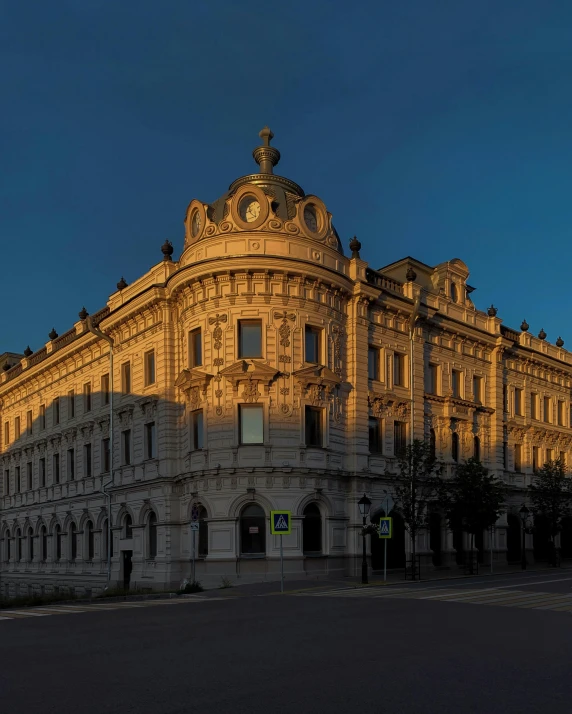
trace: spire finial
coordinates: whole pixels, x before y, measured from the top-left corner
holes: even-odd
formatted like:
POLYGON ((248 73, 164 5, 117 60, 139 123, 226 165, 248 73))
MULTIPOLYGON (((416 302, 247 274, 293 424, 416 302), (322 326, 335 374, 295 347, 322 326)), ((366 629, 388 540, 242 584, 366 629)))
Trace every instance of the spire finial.
POLYGON ((280 161, 280 152, 275 148, 270 146, 270 142, 274 135, 272 131, 266 126, 258 133, 264 144, 254 149, 253 156, 260 168, 260 173, 273 174, 273 167, 280 161))

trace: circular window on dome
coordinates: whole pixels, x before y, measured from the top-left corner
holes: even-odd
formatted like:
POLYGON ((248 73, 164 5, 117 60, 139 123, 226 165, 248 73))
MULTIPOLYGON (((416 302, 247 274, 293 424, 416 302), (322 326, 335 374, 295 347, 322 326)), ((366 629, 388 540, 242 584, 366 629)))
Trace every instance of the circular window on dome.
POLYGON ((319 223, 318 214, 315 207, 312 205, 306 205, 304 208, 304 221, 308 229, 312 232, 317 233, 319 230, 319 223))
POLYGON ((191 221, 191 231, 192 237, 196 237, 199 233, 201 229, 201 216, 199 211, 195 210, 192 216, 191 221))
POLYGON ((260 204, 256 198, 252 196, 246 196, 240 201, 239 208, 239 214, 241 219, 247 223, 251 223, 255 221, 259 218, 261 210, 260 204))

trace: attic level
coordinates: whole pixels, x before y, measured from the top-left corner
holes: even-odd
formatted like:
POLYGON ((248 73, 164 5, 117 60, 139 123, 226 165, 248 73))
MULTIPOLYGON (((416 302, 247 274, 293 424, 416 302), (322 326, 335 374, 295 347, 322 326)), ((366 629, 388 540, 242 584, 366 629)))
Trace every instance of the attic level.
POLYGON ((464 262, 456 258, 433 267, 409 256, 396 262, 380 268, 379 272, 386 276, 402 283, 407 282, 414 282, 429 292, 449 298, 452 302, 470 307, 474 307, 470 294, 476 289, 466 283, 470 272, 464 262))

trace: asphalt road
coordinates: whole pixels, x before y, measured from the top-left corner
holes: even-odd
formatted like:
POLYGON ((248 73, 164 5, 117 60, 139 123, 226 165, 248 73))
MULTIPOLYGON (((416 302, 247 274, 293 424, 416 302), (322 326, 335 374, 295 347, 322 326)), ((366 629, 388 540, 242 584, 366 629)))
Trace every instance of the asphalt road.
MULTIPOLYGON (((148 712, 155 714, 210 713, 287 714, 370 712, 441 714, 571 713, 572 709, 572 614, 424 600, 255 595, 171 606, 22 619, 0 623, 0 711, 33 714, 126 714, 148 712)), ((516 586, 554 592, 571 592, 572 582, 567 572, 530 575, 455 581, 455 587, 516 586)), ((452 582, 431 583, 431 587, 451 587, 452 582)))

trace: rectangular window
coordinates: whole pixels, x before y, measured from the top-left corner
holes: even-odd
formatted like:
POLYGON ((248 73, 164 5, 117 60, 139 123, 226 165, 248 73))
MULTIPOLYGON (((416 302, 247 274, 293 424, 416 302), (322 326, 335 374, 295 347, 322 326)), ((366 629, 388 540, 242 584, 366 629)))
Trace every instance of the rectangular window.
POLYGON ((56 485, 60 483, 60 456, 58 452, 53 455, 53 481, 56 485))
POLYGON ((559 455, 559 459, 563 467, 566 468, 566 452, 562 451, 560 451, 559 455))
POLYGON ((393 377, 394 377, 393 381, 395 386, 405 386, 405 368, 405 358, 403 354, 394 353, 393 358, 393 377))
POLYGON ((121 367, 121 378, 122 390, 123 394, 129 394, 131 391, 131 367, 130 362, 124 362, 121 367))
POLYGON ((152 350, 145 353, 145 386, 149 386, 155 383, 155 352, 156 351, 152 350))
POLYGON ((429 364, 426 375, 426 391, 430 394, 436 395, 439 393, 438 388, 438 365, 434 364, 429 364))
POLYGON ((46 461, 45 457, 39 458, 39 483, 40 487, 46 487, 46 461))
POLYGON ((262 322, 259 320, 241 320, 238 325, 239 339, 239 358, 262 358, 262 322))
MULTIPOLYGON (((536 472, 538 470, 539 466, 540 457, 539 456, 539 447, 537 446, 533 446, 532 449, 532 462, 533 472, 536 472)), ((515 469, 516 471, 516 467, 515 465, 515 469)))
POLYGON ((104 438, 101 442, 102 469, 102 473, 108 473, 110 470, 110 443, 109 438, 104 438))
POLYGON ((84 445, 83 453, 84 451, 84 477, 92 477, 92 446, 90 442, 84 445))
POLYGON ((368 348, 368 378, 372 380, 380 380, 380 350, 375 347, 370 345, 368 348))
POLYGON ((514 409, 515 415, 523 416, 523 397, 522 399, 523 390, 519 388, 515 388, 514 393, 514 409))
POLYGON ((16 466, 15 470, 16 482, 16 493, 20 493, 21 491, 21 475, 20 466, 16 466))
POLYGON ((45 404, 41 404, 39 410, 40 431, 41 430, 45 430, 46 426, 46 415, 45 404))
POLYGON ((53 412, 53 424, 57 426, 60 422, 60 402, 59 397, 55 397, 53 400, 52 406, 53 412))
POLYGON ((263 407, 260 405, 239 405, 240 440, 241 444, 262 444, 264 440, 263 423, 263 407))
POLYGON ((305 361, 309 363, 318 364, 321 362, 320 356, 321 348, 321 336, 322 330, 318 328, 309 325, 305 325, 305 361))
POLYGON ((156 441, 156 434, 155 423, 153 422, 145 425, 145 453, 147 459, 151 459, 155 458, 156 449, 155 445, 156 441))
POLYGON ((67 480, 70 481, 75 480, 75 452, 73 448, 67 450, 67 480))
POLYGON ((475 375, 473 377, 473 396, 474 402, 482 404, 483 402, 483 382, 482 377, 475 375))
POLYGON ((407 437, 406 433, 407 429, 407 424, 404 422, 394 421, 394 456, 400 456, 404 454, 406 446, 406 441, 407 437))
POLYGON ((123 465, 131 465, 131 430, 126 430, 122 432, 122 461, 123 465))
POLYGON ((203 410, 196 410, 191 413, 191 450, 204 449, 204 417, 203 410))
POLYGON ((383 453, 382 442, 382 421, 377 418, 370 417, 368 421, 369 449, 370 453, 375 453, 379 454, 383 453))
POLYGON ((310 406, 305 406, 305 440, 306 446, 323 447, 323 429, 322 425, 323 419, 323 409, 310 406))
POLYGON ((189 332, 189 368, 199 367, 203 365, 202 352, 202 335, 201 328, 196 328, 189 332))
POLYGON ((508 390, 507 385, 503 385, 503 410, 508 413, 509 411, 508 390))
POLYGON ((9 423, 7 420, 4 425, 4 446, 8 446, 10 439, 10 432, 9 423))
POLYGON ((451 375, 451 379, 452 383, 451 386, 454 399, 455 398, 462 398, 461 387, 461 372, 457 370, 452 370, 451 375))
POLYGON ((27 462, 27 490, 30 491, 33 489, 33 467, 32 462, 27 462))
POLYGON ((84 413, 90 412, 92 408, 92 396, 91 383, 86 383, 83 387, 83 395, 84 409, 84 413))
POLYGON ((522 469, 522 444, 514 444, 514 471, 520 473, 522 469))
POLYGON ((551 448, 547 448, 546 451, 546 462, 549 462, 554 460, 554 450, 551 448))
POLYGON ((32 410, 28 410, 27 412, 26 423, 26 428, 27 434, 28 436, 32 435, 33 425, 33 415, 32 410))
POLYGON ((4 474, 4 488, 3 493, 4 495, 8 495, 10 491, 10 473, 9 469, 5 469, 4 474))
POLYGON ((75 417, 75 392, 73 389, 68 392, 68 419, 71 419, 75 417))
POLYGON ((530 397, 531 409, 531 419, 537 419, 539 418, 538 409, 538 394, 535 393, 531 393, 530 397))
POLYGON ((551 401, 550 397, 545 396, 543 400, 543 414, 544 422, 551 423, 552 419, 551 408, 551 401))
POLYGON ((102 405, 108 405, 110 400, 110 379, 109 374, 104 374, 101 378, 101 383, 102 405))
POLYGON ((15 433, 15 440, 19 439, 21 430, 20 427, 20 418, 21 417, 17 416, 14 421, 15 427, 14 429, 15 433))
POLYGON ((565 426, 565 402, 563 401, 558 401, 558 425, 563 426, 565 426))
POLYGON ((508 444, 507 442, 503 442, 503 462, 504 470, 508 471, 509 467, 508 462, 508 444))

